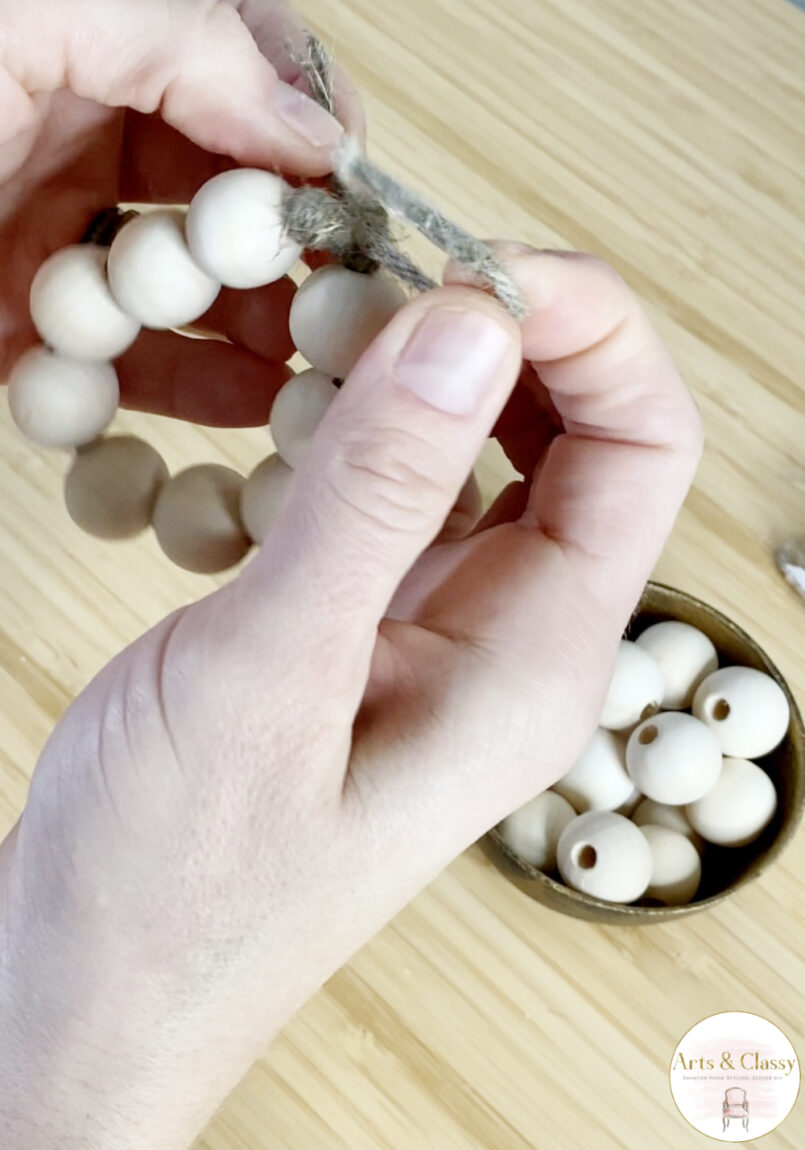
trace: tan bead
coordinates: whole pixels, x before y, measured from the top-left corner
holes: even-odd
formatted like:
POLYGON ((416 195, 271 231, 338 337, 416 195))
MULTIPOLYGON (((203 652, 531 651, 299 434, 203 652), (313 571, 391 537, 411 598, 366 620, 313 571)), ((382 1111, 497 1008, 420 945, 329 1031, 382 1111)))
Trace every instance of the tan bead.
POLYGON ((512 852, 520 859, 539 869, 550 870, 555 867, 557 843, 564 829, 576 816, 576 811, 564 797, 551 791, 547 791, 538 795, 503 820, 498 828, 500 836, 512 852))
POLYGON ((722 754, 717 739, 704 723, 684 712, 673 711, 656 715, 640 724, 629 737, 626 753, 627 769, 638 789, 645 795, 660 803, 676 806, 694 802, 714 786, 722 770, 722 754))
POLYGON ((645 798, 639 804, 631 816, 633 822, 642 828, 648 825, 655 825, 664 826, 685 835, 693 844, 700 854, 704 849, 704 840, 693 828, 688 819, 684 807, 659 803, 652 799, 645 798))
POLYGON ((294 468, 300 466, 306 454, 318 426, 338 393, 338 389, 329 377, 313 368, 293 376, 281 389, 273 401, 270 418, 271 434, 278 452, 284 462, 294 468))
POLYGON ((216 573, 234 566, 244 558, 252 544, 240 521, 239 506, 243 477, 230 468, 214 464, 207 464, 189 468, 168 480, 161 489, 154 510, 152 522, 163 551, 176 565, 193 572, 204 574, 216 573))
POLYGON ((116 436, 99 440, 79 451, 65 479, 64 494, 67 510, 74 522, 87 533, 100 538, 121 539, 137 535, 149 526, 159 490, 168 478, 167 466, 157 451, 142 440, 129 436, 116 436))
POLYGON ((240 499, 240 516, 245 529, 255 543, 262 544, 270 530, 287 498, 289 488, 293 478, 293 471, 283 461, 278 454, 274 454, 259 464, 248 478, 242 489, 240 499))
POLYGON ((702 870, 700 855, 689 838, 677 831, 661 825, 649 824, 641 828, 651 850, 652 860, 651 879, 643 897, 667 906, 689 903, 695 895, 700 885, 702 870))
POLYGON ((661 670, 665 686, 665 691, 661 705, 663 710, 690 709, 696 689, 704 679, 718 668, 718 657, 716 649, 709 637, 695 627, 677 620, 668 620, 652 625, 635 640, 638 646, 653 656, 661 670))
POLYGON ((708 726, 717 738, 724 755, 741 759, 755 759, 767 754, 780 744, 787 734, 790 718, 790 708, 784 691, 771 676, 754 668, 739 666, 727 666, 709 675, 699 686, 693 699, 693 714, 708 726))
POLYGON ((662 673, 657 663, 649 653, 631 641, 622 640, 619 645, 612 677, 601 715, 600 726, 613 731, 625 730, 659 709, 665 689, 662 673))
POLYGON ((115 416, 119 397, 117 374, 111 364, 64 359, 40 346, 26 352, 12 370, 8 383, 8 399, 11 416, 20 431, 32 441, 49 448, 73 448, 92 442, 103 432, 115 416))
POLYGON ((559 839, 557 849, 557 865, 564 881, 570 886, 589 895, 612 902, 629 903, 641 897, 650 881, 652 864, 650 847, 642 831, 622 815, 607 811, 591 811, 580 815, 566 826, 559 839))
POLYGON ((726 757, 723 762, 722 772, 715 786, 701 798, 686 807, 686 813, 692 825, 707 841, 726 847, 741 847, 756 840, 773 818, 778 806, 777 792, 771 778, 757 764, 742 759, 726 757))
POLYGON ((617 810, 624 805, 639 800, 635 785, 626 768, 625 741, 610 731, 598 728, 582 754, 567 774, 554 783, 553 790, 568 800, 579 814, 590 810, 617 810))

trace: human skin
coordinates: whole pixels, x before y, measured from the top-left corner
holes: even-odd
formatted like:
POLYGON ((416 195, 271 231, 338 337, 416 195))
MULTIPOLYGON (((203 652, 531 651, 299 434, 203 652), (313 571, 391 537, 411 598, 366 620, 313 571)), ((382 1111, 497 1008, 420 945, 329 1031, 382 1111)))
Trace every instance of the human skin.
MULTIPOLYGON (((531 311, 519 326, 457 266, 447 266, 444 285, 406 305, 364 354, 323 421, 276 529, 249 565, 227 587, 175 613, 112 661, 71 705, 42 752, 23 816, 0 849, 0 1142, 5 1150, 184 1150, 267 1042, 322 982, 466 846, 568 769, 595 726, 619 639, 692 480, 701 447, 699 417, 670 357, 622 280, 598 260, 499 243, 496 250, 522 289, 531 311), (488 435, 494 431, 521 476, 468 533, 433 545, 488 435)), ((0 262, 7 267, 0 302, 0 337, 8 366, 30 340, 23 289, 48 251, 74 240, 96 208, 139 189, 156 199, 181 200, 221 164, 220 156, 307 176, 327 173, 333 149, 293 139, 268 112, 277 75, 228 4, 82 0, 40 3, 34 38, 24 0, 0 0, 0 103, 6 110, 0 142, 0 262), (136 118, 109 111, 103 101, 141 109, 136 118), (164 52, 166 14, 179 51, 164 52), (148 116, 159 109, 172 130, 148 116)), ((211 375, 193 397, 188 385, 213 353, 239 401, 239 420, 263 422, 279 381, 287 337, 281 318, 261 337, 255 304, 231 295, 208 324, 239 338, 232 347, 145 336, 146 351, 121 366, 130 403, 156 409, 146 367, 169 362, 171 411, 220 422, 221 397, 211 375)), ((252 28, 274 30, 263 46, 276 62, 276 4, 240 5, 252 28)), ((257 298, 278 305, 282 286, 257 298)))

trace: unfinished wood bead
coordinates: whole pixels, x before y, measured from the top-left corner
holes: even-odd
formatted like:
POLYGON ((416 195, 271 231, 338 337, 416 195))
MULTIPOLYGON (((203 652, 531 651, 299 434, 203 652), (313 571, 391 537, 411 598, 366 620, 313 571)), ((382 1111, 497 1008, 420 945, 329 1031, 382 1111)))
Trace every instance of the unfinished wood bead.
POLYGON ((644 898, 665 905, 679 905, 690 903, 700 886, 702 870, 700 855, 689 838, 677 831, 661 825, 649 824, 641 828, 650 848, 652 861, 650 881, 644 893, 644 898))
POLYGON ((625 730, 659 709, 665 689, 662 673, 657 663, 647 651, 628 640, 622 640, 619 646, 612 678, 601 715, 600 725, 610 730, 625 730))
POLYGON ((236 169, 216 175, 198 191, 190 204, 186 221, 186 235, 189 248, 195 260, 208 275, 230 288, 251 289, 272 283, 284 276, 301 258, 302 247, 288 239, 284 229, 282 204, 288 185, 279 176, 257 169, 236 169))
POLYGON ((42 265, 34 279, 30 293, 30 308, 32 320, 42 340, 62 357, 90 361, 111 360, 123 354, 135 340, 140 330, 140 324, 124 312, 112 295, 106 276, 107 249, 88 244, 69 247, 55 253, 42 265))
POLYGON ((576 811, 565 798, 549 790, 538 795, 503 820, 498 828, 502 840, 518 858, 541 870, 549 871, 555 867, 557 843, 564 829, 576 816, 576 811))
POLYGON ((184 213, 174 208, 146 213, 127 223, 113 241, 108 255, 107 274, 110 288, 120 307, 130 316, 146 327, 159 330, 183 327, 198 319, 211 307, 220 290, 220 283, 200 268, 193 258, 186 244, 184 232, 184 213))
POLYGON ((628 903, 641 898, 651 879, 652 857, 648 842, 641 830, 625 817, 614 812, 592 811, 580 815, 567 826, 560 836, 557 848, 557 865, 563 880, 570 886, 588 895, 613 902, 628 903))
POLYGON ((759 758, 776 748, 787 734, 790 718, 790 708, 784 692, 775 680, 763 672, 749 667, 732 666, 722 668, 706 678, 697 689, 693 703, 693 713, 712 730, 725 755, 737 758, 752 759, 759 758))
POLYGON ((721 771, 722 761, 721 749, 715 736, 704 723, 684 712, 667 712, 654 716, 640 724, 629 737, 626 752, 627 769, 638 789, 646 796, 658 802, 676 806, 693 802, 705 794, 715 785, 721 771))
POLYGON ((277 395, 272 406, 270 418, 271 432, 277 451, 286 464, 295 468, 302 463, 318 426, 338 393, 338 389, 330 378, 318 370, 312 369, 297 374, 284 385, 277 395))
POLYGON ((743 759, 728 757, 724 759, 721 775, 716 784, 706 795, 686 807, 686 814, 694 828, 708 841, 722 846, 739 847, 755 841, 772 820, 776 812, 778 801, 776 789, 770 777, 756 764, 743 759))
POLYGON ((243 486, 240 497, 240 516, 245 529, 255 543, 262 544, 275 521, 286 500, 293 477, 293 472, 278 455, 274 454, 259 464, 250 475, 243 486))
POLYGON ((368 346, 407 300, 398 283, 379 271, 369 275, 357 273, 339 265, 326 265, 313 272, 302 284, 294 297, 290 314, 290 330, 295 346, 312 366, 331 378, 345 379, 368 346))
POLYGON ((709 637, 695 627, 677 620, 668 620, 656 624, 646 629, 636 640, 637 645, 652 656, 660 668, 663 677, 665 690, 661 704, 662 710, 678 710, 690 708, 695 691, 703 679, 718 668, 718 657, 716 649, 709 637))
POLYGON ((148 528, 160 488, 168 478, 168 468, 157 451, 144 441, 132 436, 116 436, 98 440, 79 451, 65 479, 64 494, 67 510, 74 522, 87 533, 100 538, 121 539, 133 537, 148 528))
POLYGON ((626 768, 625 742, 612 732, 599 728, 594 734, 589 744, 569 772, 554 784, 552 789, 569 801, 580 814, 590 810, 615 810, 638 799, 635 785, 626 768))
POLYGON ((240 521, 239 506, 243 477, 229 468, 212 463, 189 468, 173 477, 160 489, 153 515, 153 525, 163 552, 177 565, 189 571, 202 574, 216 573, 234 566, 244 558, 252 544, 240 521))
POLYGON ((648 825, 656 825, 663 826, 682 834, 689 839, 700 853, 704 850, 704 842, 701 836, 694 830, 687 817, 684 807, 659 803, 652 799, 643 798, 631 816, 633 822, 642 828, 648 825))
POLYGON ((118 379, 114 368, 108 363, 81 361, 62 358, 43 347, 36 347, 24 354, 13 368, 8 381, 8 398, 11 415, 19 430, 32 441, 49 448, 71 448, 84 445, 95 439, 104 431, 115 416, 119 399, 118 379))

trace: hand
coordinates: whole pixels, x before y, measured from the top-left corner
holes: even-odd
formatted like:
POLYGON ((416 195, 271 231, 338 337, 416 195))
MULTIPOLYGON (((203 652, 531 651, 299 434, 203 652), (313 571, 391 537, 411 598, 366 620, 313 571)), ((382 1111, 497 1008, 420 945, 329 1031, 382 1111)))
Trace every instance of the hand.
MULTIPOLYGON (((0 382, 24 349, 38 340, 29 319, 28 294, 35 273, 50 253, 79 241, 96 212, 121 202, 186 203, 207 179, 235 164, 282 168, 293 175, 318 176, 331 171, 331 148, 341 137, 341 126, 291 85, 300 83, 299 67, 290 60, 285 43, 303 47, 303 25, 284 0, 29 0, 0 0, 0 363, 0 382)), ((287 321, 294 286, 286 280, 254 293, 223 291, 202 326, 230 338, 232 344, 201 344, 171 333, 145 332, 118 365, 124 405, 219 425, 266 424, 273 397, 289 375, 284 363, 292 353, 287 321)), ((338 115, 352 133, 363 134, 361 102, 342 72, 335 73, 338 115)))
POLYGON ((597 721, 618 641, 692 479, 701 446, 694 405, 636 301, 613 271, 589 257, 537 253, 516 244, 498 248, 532 307, 521 329, 453 266, 446 285, 410 303, 367 350, 327 414, 274 533, 240 577, 202 602, 173 615, 112 662, 67 711, 42 755, 22 819, 0 854, 0 1021, 0 1129, 5 1150, 184 1150, 273 1033, 325 979, 467 845, 569 768, 597 721), (493 425, 525 481, 508 489, 471 535, 429 549, 493 425))

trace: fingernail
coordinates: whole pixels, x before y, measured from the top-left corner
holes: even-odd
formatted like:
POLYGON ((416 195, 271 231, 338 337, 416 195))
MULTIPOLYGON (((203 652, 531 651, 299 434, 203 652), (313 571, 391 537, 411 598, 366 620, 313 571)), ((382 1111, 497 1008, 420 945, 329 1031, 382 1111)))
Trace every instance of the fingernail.
POLYGON ((337 120, 305 94, 288 84, 280 81, 274 93, 273 100, 274 110, 281 121, 293 131, 314 146, 331 147, 339 143, 343 136, 343 127, 337 120))
POLYGON ((508 330, 491 316, 481 311, 466 311, 442 308, 430 311, 414 331, 396 362, 393 375, 399 383, 434 407, 451 414, 466 414, 475 410, 511 351, 512 338, 508 330))

